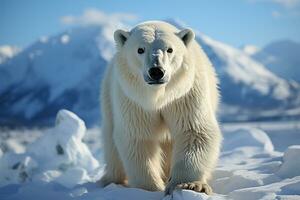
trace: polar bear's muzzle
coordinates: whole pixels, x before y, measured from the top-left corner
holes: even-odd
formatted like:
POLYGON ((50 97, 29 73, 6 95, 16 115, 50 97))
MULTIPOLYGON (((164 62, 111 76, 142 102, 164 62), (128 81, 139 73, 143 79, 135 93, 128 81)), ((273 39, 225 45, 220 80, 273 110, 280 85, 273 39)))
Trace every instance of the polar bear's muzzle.
POLYGON ((147 75, 144 75, 144 79, 147 83, 151 85, 156 84, 163 84, 167 82, 166 78, 165 77, 165 70, 161 67, 152 67, 147 71, 147 75))

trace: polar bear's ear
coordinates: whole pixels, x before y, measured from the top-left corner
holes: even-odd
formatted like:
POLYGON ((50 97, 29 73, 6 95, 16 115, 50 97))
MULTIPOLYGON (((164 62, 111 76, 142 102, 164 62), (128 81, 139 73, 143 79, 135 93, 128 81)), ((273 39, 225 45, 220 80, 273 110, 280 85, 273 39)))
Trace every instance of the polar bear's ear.
POLYGON ((195 37, 195 36, 194 32, 190 29, 183 29, 185 30, 180 31, 177 35, 181 38, 185 45, 188 46, 190 43, 195 37))
POLYGON ((129 36, 129 32, 119 29, 120 30, 116 30, 114 33, 114 39, 118 46, 119 45, 120 47, 124 45, 124 44, 128 38, 129 36))

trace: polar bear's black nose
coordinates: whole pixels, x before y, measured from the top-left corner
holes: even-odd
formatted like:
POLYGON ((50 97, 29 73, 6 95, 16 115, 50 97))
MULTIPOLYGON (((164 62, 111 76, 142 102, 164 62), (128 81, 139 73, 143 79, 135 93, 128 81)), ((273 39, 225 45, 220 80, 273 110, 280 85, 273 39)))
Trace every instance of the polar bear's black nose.
POLYGON ((165 70, 163 68, 159 67, 153 67, 149 69, 148 73, 151 79, 158 81, 159 80, 162 78, 163 78, 165 70))

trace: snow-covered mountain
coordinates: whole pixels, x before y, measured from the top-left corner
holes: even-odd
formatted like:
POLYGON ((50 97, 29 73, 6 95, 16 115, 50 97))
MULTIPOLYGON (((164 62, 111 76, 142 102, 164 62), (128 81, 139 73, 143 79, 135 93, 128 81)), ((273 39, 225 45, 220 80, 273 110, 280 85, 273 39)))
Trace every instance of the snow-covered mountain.
POLYGON ((76 112, 90 124, 94 124, 99 118, 99 109, 98 102, 100 80, 107 62, 111 57, 114 47, 113 38, 111 33, 113 28, 109 26, 90 26, 88 27, 75 28, 52 37, 46 38, 42 38, 13 58, 0 65, 0 78, 1 82, 0 89, 0 112, 1 124, 8 125, 48 125, 52 120, 59 109, 64 108, 70 109, 76 112))
POLYGON ((223 107, 223 113, 220 114, 227 117, 228 120, 238 119, 242 120, 250 120, 254 118, 264 118, 286 115, 282 112, 287 109, 294 109, 300 102, 300 96, 299 94, 300 88, 298 84, 279 77, 271 72, 260 63, 254 60, 242 51, 212 39, 202 34, 198 34, 197 39, 210 58, 214 65, 221 81, 220 87, 222 94, 222 102, 228 105, 223 107))
POLYGON ((294 80, 300 83, 300 43, 295 42, 290 40, 281 40, 271 43, 266 46, 261 50, 252 55, 254 59, 255 59, 264 64, 269 70, 278 75, 286 79, 294 80))
MULTIPOLYGON (((104 25, 77 27, 52 37, 42 38, 15 56, 0 65, 0 125, 24 125, 28 126, 39 125, 49 125, 54 119, 55 115, 59 109, 68 109, 73 111, 86 121, 88 126, 95 125, 99 119, 99 101, 100 81, 107 63, 114 53, 113 31, 117 27, 108 23, 104 25)), ((197 32, 197 39, 214 64, 221 81, 222 105, 221 120, 253 120, 265 118, 284 117, 287 109, 292 109, 300 105, 300 86, 280 78, 269 71, 261 64, 250 57, 242 51, 217 41, 197 32)), ((174 25, 181 26, 175 21, 171 21, 174 25)))

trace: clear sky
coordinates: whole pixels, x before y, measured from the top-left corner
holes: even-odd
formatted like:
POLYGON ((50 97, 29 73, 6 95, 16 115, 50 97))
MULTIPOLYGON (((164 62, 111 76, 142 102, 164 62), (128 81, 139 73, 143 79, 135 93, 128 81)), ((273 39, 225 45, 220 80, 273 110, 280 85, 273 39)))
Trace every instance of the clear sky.
POLYGON ((137 16, 137 20, 134 23, 147 20, 175 18, 183 21, 191 27, 200 31, 208 35, 213 38, 238 47, 245 44, 253 44, 261 47, 274 40, 283 39, 291 39, 300 42, 300 0, 196 0, 118 0, 16 0, 0 0, 0 45, 16 45, 21 47, 25 47, 40 37, 55 34, 66 29, 66 25, 63 24, 61 19, 65 16, 81 16, 88 9, 96 9, 108 14, 119 13, 128 13, 137 16))

